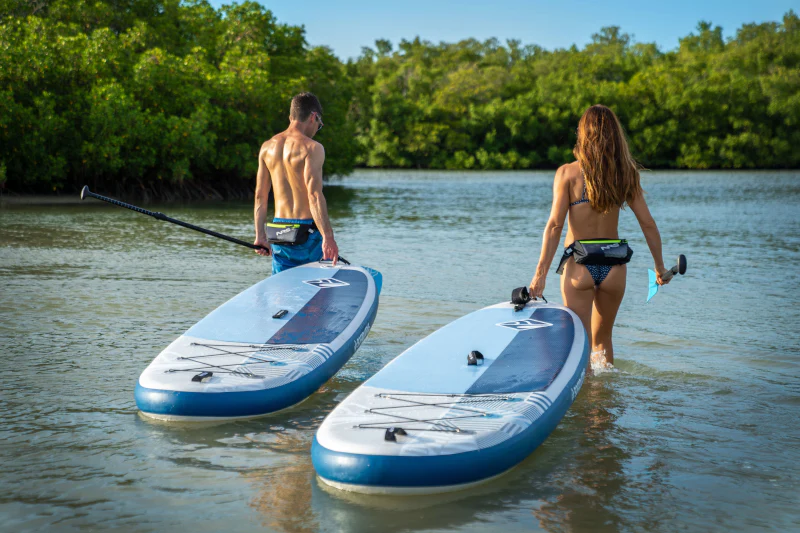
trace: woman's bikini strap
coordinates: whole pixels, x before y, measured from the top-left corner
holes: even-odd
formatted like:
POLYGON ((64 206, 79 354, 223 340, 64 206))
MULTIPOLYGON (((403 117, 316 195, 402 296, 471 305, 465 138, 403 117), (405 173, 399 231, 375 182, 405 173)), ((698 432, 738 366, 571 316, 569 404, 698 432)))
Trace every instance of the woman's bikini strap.
POLYGON ((569 204, 570 206, 574 206, 580 204, 589 202, 587 195, 586 184, 586 180, 585 175, 582 168, 580 170, 584 181, 583 185, 583 189, 581 199, 578 200, 569 204))
POLYGON ((589 199, 587 198, 586 187, 584 182, 584 184, 583 191, 581 199, 576 201, 569 204, 570 206, 574 206, 580 204, 589 202, 589 199))

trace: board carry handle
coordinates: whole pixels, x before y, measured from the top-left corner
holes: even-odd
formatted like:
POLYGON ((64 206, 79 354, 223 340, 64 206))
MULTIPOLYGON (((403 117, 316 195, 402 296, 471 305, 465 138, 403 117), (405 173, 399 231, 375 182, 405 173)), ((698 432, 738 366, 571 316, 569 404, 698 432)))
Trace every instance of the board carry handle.
POLYGON ((175 224, 196 231, 256 250, 264 250, 271 254, 270 248, 256 245, 233 237, 210 230, 176 219, 167 216, 162 213, 150 211, 121 201, 94 193, 89 190, 88 186, 84 186, 80 193, 81 200, 90 197, 149 216, 157 219, 175 224))
POLYGON ((478 351, 471 351, 467 357, 467 362, 468 366, 472 365, 474 366, 478 366, 483 364, 485 359, 482 353, 478 351))
MULTIPOLYGON (((341 256, 337 256, 337 261, 349 266, 351 263, 347 260, 341 256)), ((332 259, 323 259, 318 262, 325 263, 332 263, 332 259)))
POLYGON ((384 440, 391 442, 397 442, 396 434, 397 435, 405 436, 408 433, 401 427, 391 427, 386 429, 384 436, 384 440))

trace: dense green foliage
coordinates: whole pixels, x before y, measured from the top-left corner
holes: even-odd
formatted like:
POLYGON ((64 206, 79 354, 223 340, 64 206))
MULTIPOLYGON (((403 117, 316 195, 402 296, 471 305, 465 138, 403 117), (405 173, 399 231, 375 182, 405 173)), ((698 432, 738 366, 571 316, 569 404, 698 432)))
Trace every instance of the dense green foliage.
POLYGON ((790 11, 781 23, 743 25, 732 40, 724 41, 721 28, 701 22, 696 33, 681 40, 679 49, 663 53, 653 44, 635 44, 615 27, 603 29, 586 48, 550 51, 512 41, 503 46, 494 40, 483 42, 468 40, 455 44, 402 41, 396 51, 384 40, 347 67, 357 85, 354 119, 358 125, 363 163, 369 166, 504 169, 552 166, 571 161, 578 119, 589 105, 603 103, 616 111, 629 135, 634 155, 648 167, 718 168, 800 167, 800 32, 800 20, 790 11))
POLYGON ((353 92, 343 64, 326 48, 307 48, 302 28, 278 24, 270 12, 252 1, 215 10, 204 0, 0 0, 0 50, 0 169, 4 169, 8 187, 17 190, 76 190, 85 183, 158 193, 178 187, 186 194, 226 193, 254 182, 260 143, 287 126, 291 96, 305 89, 315 92, 323 102, 326 122, 337 125, 335 136, 321 132, 319 138, 332 154, 325 167, 329 173, 350 172, 356 156, 353 126, 346 119, 353 92))
POLYGON ((634 156, 648 167, 720 168, 800 167, 800 76, 800 20, 792 11, 779 23, 745 25, 727 42, 718 28, 701 22, 696 33, 683 38, 678 49, 664 53, 652 44, 637 44, 615 27, 602 29, 586 48, 550 51, 512 41, 502 45, 495 40, 434 44, 418 40, 401 42, 396 50, 385 40, 345 65, 325 47, 309 48, 302 28, 281 24, 262 6, 251 1, 214 10, 206 0, 0 0, 0 186, 17 191, 74 191, 87 182, 106 191, 135 190, 158 194, 176 190, 185 195, 229 194, 252 186, 260 143, 286 126, 290 96, 305 89, 315 92, 323 102, 326 126, 317 138, 327 147, 326 174, 348 173, 354 165, 470 169, 551 167, 570 160, 577 120, 588 105, 602 102, 617 111, 630 136, 634 156))

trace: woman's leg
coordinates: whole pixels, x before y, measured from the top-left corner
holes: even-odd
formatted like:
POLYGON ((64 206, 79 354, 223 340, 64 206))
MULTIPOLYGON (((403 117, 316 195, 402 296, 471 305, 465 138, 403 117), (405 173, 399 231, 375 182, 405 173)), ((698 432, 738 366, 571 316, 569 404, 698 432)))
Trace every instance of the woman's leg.
POLYGON ((624 295, 626 284, 627 265, 617 265, 612 268, 607 276, 597 288, 595 298, 591 324, 593 344, 592 352, 605 351, 605 359, 609 364, 613 364, 612 332, 617 313, 624 295))
POLYGON ((595 291, 594 282, 589 272, 584 266, 576 264, 573 258, 570 258, 565 265, 564 273, 561 277, 561 288, 564 305, 576 313, 582 322, 587 333, 590 345, 592 347, 592 305, 595 295, 595 291))

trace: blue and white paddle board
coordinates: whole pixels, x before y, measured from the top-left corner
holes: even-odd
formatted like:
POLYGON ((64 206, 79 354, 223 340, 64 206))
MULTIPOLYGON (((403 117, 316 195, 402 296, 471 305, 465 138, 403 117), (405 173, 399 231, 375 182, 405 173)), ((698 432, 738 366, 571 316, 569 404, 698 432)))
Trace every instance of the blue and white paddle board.
POLYGON ((445 326, 409 348, 342 401, 321 424, 312 446, 312 461, 321 481, 338 489, 371 494, 424 494, 463 489, 498 476, 521 462, 543 442, 561 420, 581 389, 590 356, 586 333, 578 317, 568 308, 532 301, 518 311, 508 302, 476 311, 445 326), (468 354, 476 350, 484 356, 483 364, 468 365, 468 354))
POLYGON ((297 267, 274 275, 246 290, 215 310, 168 346, 141 374, 135 392, 137 406, 145 416, 165 420, 210 420, 260 416, 295 405, 312 394, 348 361, 366 337, 376 315, 381 284, 381 274, 368 268, 317 262, 297 267))

